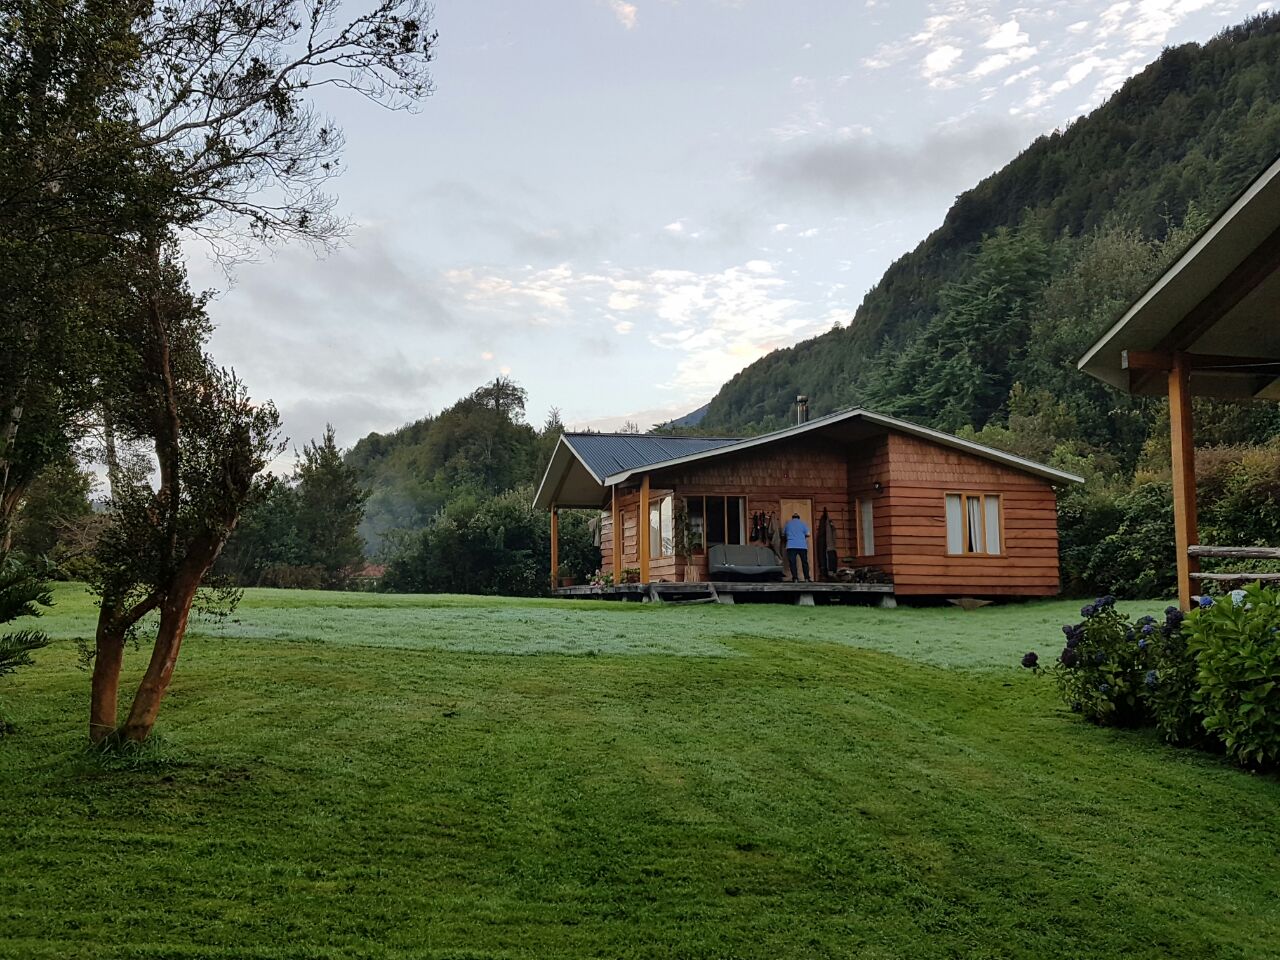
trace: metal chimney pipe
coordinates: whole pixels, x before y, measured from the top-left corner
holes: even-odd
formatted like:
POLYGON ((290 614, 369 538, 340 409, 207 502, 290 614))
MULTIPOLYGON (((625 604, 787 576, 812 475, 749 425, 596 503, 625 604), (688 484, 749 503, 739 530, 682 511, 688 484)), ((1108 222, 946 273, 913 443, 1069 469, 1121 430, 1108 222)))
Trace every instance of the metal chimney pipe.
POLYGON ((804 395, 798 395, 796 398, 796 425, 802 425, 808 421, 808 398, 804 395))

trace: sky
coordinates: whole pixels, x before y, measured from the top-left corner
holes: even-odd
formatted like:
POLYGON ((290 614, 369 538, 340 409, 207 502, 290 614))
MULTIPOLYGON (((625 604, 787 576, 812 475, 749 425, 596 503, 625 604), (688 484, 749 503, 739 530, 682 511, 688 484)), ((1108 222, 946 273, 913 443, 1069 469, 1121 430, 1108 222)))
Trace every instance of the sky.
POLYGON ((805 0, 436 0, 435 92, 413 113, 387 111, 354 97, 329 97, 319 104, 346 132, 345 170, 331 187, 352 227, 344 245, 322 257, 303 245, 274 249, 226 274, 195 244, 189 250, 194 285, 215 289, 213 355, 236 368, 257 396, 275 400, 295 449, 332 424, 342 446, 437 412, 496 375, 510 376, 529 392, 528 420, 539 425, 554 406, 569 426, 614 430, 629 420, 644 428, 704 404, 728 378, 762 355, 847 322, 888 265, 936 229, 955 196, 1005 164, 1034 139, 1093 109, 1168 45, 1205 39, 1271 4, 1248 0, 1135 0, 1038 3, 1025 0, 854 0, 844 3, 805 0))

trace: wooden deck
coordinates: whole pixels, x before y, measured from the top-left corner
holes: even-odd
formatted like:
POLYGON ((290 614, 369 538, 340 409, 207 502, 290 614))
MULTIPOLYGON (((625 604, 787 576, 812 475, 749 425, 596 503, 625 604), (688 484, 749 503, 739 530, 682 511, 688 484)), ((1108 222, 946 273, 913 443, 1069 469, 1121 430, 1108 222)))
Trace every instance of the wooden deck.
POLYGON ((648 602, 711 602, 733 604, 741 601, 772 602, 786 602, 807 606, 815 605, 819 598, 826 602, 840 602, 857 597, 877 597, 884 606, 894 605, 893 585, 885 583, 808 582, 773 581, 769 582, 734 581, 687 582, 655 581, 647 584, 628 583, 605 587, 582 585, 556 588, 554 596, 562 598, 620 600, 648 602))

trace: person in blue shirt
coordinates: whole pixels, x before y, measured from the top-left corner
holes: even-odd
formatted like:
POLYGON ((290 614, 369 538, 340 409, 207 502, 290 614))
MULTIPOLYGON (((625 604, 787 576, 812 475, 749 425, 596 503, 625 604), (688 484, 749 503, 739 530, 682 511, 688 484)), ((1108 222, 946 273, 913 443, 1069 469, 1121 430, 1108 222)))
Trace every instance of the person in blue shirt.
POLYGON ((792 582, 797 581, 797 557, 802 563, 805 582, 811 581, 808 553, 808 540, 810 536, 810 529, 800 518, 799 513, 793 513, 792 518, 784 526, 783 533, 786 544, 787 556, 792 582))

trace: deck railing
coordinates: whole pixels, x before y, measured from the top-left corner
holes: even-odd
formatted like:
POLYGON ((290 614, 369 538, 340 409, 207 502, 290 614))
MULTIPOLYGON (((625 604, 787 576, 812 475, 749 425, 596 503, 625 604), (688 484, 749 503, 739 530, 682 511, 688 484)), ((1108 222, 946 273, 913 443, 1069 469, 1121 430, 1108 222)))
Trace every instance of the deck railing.
MULTIPOLYGON (((1241 559, 1257 559, 1280 560, 1280 548, 1270 547, 1229 547, 1193 545, 1188 548, 1188 556, 1195 558, 1241 559)), ((1280 581, 1280 572, 1249 572, 1215 573, 1193 572, 1189 575, 1195 580, 1215 582, 1280 581)))

